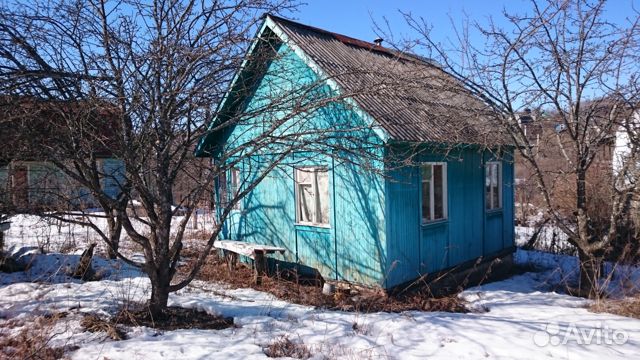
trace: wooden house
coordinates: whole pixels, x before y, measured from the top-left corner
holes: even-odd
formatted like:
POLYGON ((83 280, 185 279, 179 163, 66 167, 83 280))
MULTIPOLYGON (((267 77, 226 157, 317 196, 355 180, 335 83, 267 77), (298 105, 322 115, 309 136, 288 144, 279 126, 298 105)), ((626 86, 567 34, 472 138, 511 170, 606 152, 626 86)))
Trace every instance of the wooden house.
POLYGON ((97 203, 89 194, 89 190, 80 186, 52 163, 52 157, 57 156, 57 161, 64 160, 61 151, 72 149, 72 137, 76 141, 81 138, 92 145, 86 156, 94 157, 100 175, 100 182, 107 194, 115 198, 120 191, 120 183, 124 169, 124 163, 113 155, 110 146, 114 140, 114 113, 105 106, 98 109, 95 106, 76 101, 58 101, 42 100, 26 97, 5 97, 0 100, 0 180, 0 209, 12 209, 12 211, 25 212, 41 210, 83 209, 97 207, 97 203), (73 137, 69 136, 71 132, 75 133, 73 137))
POLYGON ((282 127, 304 115, 304 120, 289 126, 328 131, 333 135, 291 152, 235 206, 226 220, 223 238, 282 247, 288 250, 279 260, 317 270, 325 280, 339 280, 391 288, 410 282, 422 276, 487 259, 510 255, 514 247, 513 149, 483 102, 467 93, 462 86, 430 60, 383 47, 380 42, 370 43, 273 16, 267 15, 211 126, 212 132, 203 138, 196 152, 200 156, 210 156, 219 163, 234 160, 234 152, 242 143, 246 150, 236 151, 238 161, 216 185, 220 202, 241 192, 256 168, 270 164, 279 145, 249 154, 247 145, 278 126, 282 127), (319 99, 320 104, 279 123, 275 119, 282 119, 319 99), (265 104, 274 104, 276 95, 279 100, 269 119, 264 114, 265 104), (347 152, 332 145, 343 140, 352 145, 347 152), (231 121, 243 116, 245 121, 235 123, 231 121), (357 151, 366 148, 366 155, 357 151))

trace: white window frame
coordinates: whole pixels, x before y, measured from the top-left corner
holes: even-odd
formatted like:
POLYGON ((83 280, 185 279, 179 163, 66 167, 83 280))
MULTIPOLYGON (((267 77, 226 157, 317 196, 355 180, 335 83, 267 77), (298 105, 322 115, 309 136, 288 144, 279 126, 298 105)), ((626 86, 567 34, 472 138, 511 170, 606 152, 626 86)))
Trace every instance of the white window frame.
POLYGON ((330 205, 330 191, 327 199, 326 199, 329 211, 327 215, 327 223, 323 223, 318 220, 320 212, 321 202, 317 201, 319 198, 319 191, 318 187, 317 174, 321 172, 326 172, 328 177, 328 167, 314 166, 312 167, 300 167, 294 168, 295 201, 295 220, 297 225, 313 226, 318 227, 323 227, 327 228, 330 227, 330 212, 331 214, 330 205), (310 184, 317 200, 314 205, 313 221, 309 222, 301 220, 300 193, 300 185, 309 185, 309 183, 300 183, 298 180, 298 172, 301 171, 308 172, 313 174, 313 179, 310 184))
POLYGON ((485 163, 484 195, 485 197, 485 210, 489 212, 492 211, 497 211, 503 208, 502 194, 503 180, 502 176, 503 174, 501 161, 489 161, 485 163), (490 183, 489 190, 489 196, 490 202, 486 203, 487 196, 486 181, 489 174, 489 168, 495 166, 498 173, 497 178, 498 204, 493 204, 494 198, 494 187, 490 183))
POLYGON ((447 169, 447 162, 428 162, 426 163, 422 163, 420 167, 420 204, 421 220, 422 224, 427 224, 435 222, 444 221, 448 220, 448 192, 447 169), (434 177, 433 165, 442 165, 443 196, 442 197, 443 217, 441 218, 435 219, 435 202, 434 177), (422 168, 426 166, 431 166, 431 174, 429 192, 430 190, 430 206, 429 208, 431 213, 425 217, 422 211, 423 207, 422 205, 423 197, 422 190, 423 186, 421 185, 427 180, 422 178, 422 168))

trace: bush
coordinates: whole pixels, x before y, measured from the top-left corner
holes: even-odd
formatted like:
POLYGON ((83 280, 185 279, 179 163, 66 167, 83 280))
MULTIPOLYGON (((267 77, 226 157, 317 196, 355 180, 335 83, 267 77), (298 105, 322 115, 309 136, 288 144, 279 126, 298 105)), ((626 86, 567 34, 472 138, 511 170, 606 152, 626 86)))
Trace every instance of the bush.
POLYGON ((307 346, 301 343, 300 344, 292 342, 287 336, 283 336, 275 341, 269 345, 264 349, 264 353, 269 357, 274 358, 280 358, 284 357, 300 359, 307 359, 311 357, 310 351, 307 346))

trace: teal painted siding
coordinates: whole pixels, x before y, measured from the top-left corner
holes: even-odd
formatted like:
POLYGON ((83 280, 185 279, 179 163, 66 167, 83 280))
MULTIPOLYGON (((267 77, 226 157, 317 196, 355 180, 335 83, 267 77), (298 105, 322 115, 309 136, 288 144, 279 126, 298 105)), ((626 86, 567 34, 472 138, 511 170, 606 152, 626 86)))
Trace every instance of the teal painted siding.
POLYGON ((419 189, 419 178, 417 169, 413 167, 396 167, 390 164, 389 175, 387 179, 387 223, 388 245, 386 269, 385 274, 385 286, 392 286, 420 276, 420 256, 420 240, 421 235, 419 189))
MULTIPOLYGON (((389 270, 385 286, 390 287, 410 281, 420 276, 452 267, 481 256, 491 255, 513 245, 513 166, 510 153, 503 157, 503 208, 490 212, 485 211, 484 194, 484 162, 488 155, 471 147, 449 151, 446 156, 438 154, 437 149, 419 151, 415 158, 416 166, 403 166, 391 169, 387 180, 388 206, 388 257, 387 266, 389 270), (448 215, 447 219, 423 224, 421 218, 421 195, 419 162, 447 162, 447 194, 448 215)), ((402 156, 402 149, 388 157, 402 156)))
MULTIPOLYGON (((459 154, 460 158, 449 162, 450 181, 449 190, 450 211, 449 224, 450 233, 449 242, 449 267, 475 258, 483 254, 483 243, 484 193, 484 168, 482 162, 481 154, 476 149, 468 149, 459 154)), ((431 271, 442 269, 437 267, 432 267, 431 271)))
POLYGON ((381 174, 363 169, 349 162, 335 165, 334 177, 335 191, 334 203, 336 211, 333 225, 336 239, 338 272, 339 278, 350 279, 357 282, 373 284, 381 284, 384 276, 384 267, 386 263, 386 213, 385 180, 381 174))
MULTIPOLYGON (((225 132, 223 140, 225 151, 232 151, 262 134, 276 119, 288 119, 284 128, 294 131, 301 129, 361 129, 330 140, 323 144, 314 144, 304 152, 292 153, 248 195, 226 221, 222 237, 250 242, 280 246, 287 249, 281 260, 314 268, 326 279, 339 279, 389 288, 484 255, 489 255, 513 245, 513 167, 507 156, 503 162, 503 209, 489 213, 484 210, 484 163, 489 157, 488 152, 469 146, 456 148, 444 156, 441 148, 432 146, 411 154, 401 153, 408 145, 386 144, 372 132, 359 112, 343 103, 332 102, 312 111, 292 116, 284 110, 295 108, 296 101, 305 101, 305 97, 315 98, 334 95, 328 86, 320 86, 305 94, 299 90, 318 80, 314 72, 285 44, 275 43, 272 48, 277 57, 270 62, 255 86, 242 101, 230 101, 240 107, 234 111, 260 114, 249 118, 225 132), (330 225, 323 227, 296 224, 294 169, 303 166, 320 166, 328 168, 330 225), (447 161, 447 220, 426 224, 421 223, 421 183, 419 167, 399 163, 412 154, 414 163, 433 161, 447 161), (370 159, 350 158, 339 152, 329 153, 331 146, 342 138, 361 144, 371 144, 370 159), (274 111, 260 111, 274 97, 291 98, 274 111)), ((264 166, 270 162, 279 149, 275 144, 249 157, 241 153, 237 155, 245 160, 235 165, 244 177, 254 176, 264 166)))
POLYGON ((515 169, 513 152, 505 154, 506 160, 502 162, 503 164, 503 210, 504 208, 503 217, 503 242, 502 247, 503 249, 513 247, 515 246, 515 169))
POLYGON ((386 238, 384 208, 385 204, 384 187, 384 178, 380 175, 361 170, 350 164, 334 164, 332 159, 327 158, 313 162, 318 166, 325 166, 329 169, 330 209, 330 227, 298 225, 295 218, 294 166, 284 165, 273 172, 254 189, 244 200, 240 210, 234 210, 227 222, 229 238, 255 243, 283 246, 288 251, 280 259, 292 263, 296 263, 316 269, 326 279, 339 279, 368 284, 381 284, 385 261, 386 238))
MULTIPOLYGON (((308 152, 292 154, 274 170, 242 201, 241 209, 233 211, 225 223, 223 237, 255 243, 277 245, 287 249, 281 260, 314 268, 326 279, 339 279, 374 285, 382 283, 386 261, 385 182, 382 172, 382 143, 356 111, 341 103, 331 103, 307 113, 291 117, 291 131, 298 131, 302 125, 314 129, 361 129, 348 132, 349 139, 362 139, 361 143, 374 144, 366 166, 361 166, 363 159, 358 158, 352 159, 341 153, 328 156, 323 154, 334 147, 315 143, 308 152), (304 166, 319 166, 328 168, 330 223, 328 227, 309 226, 296 224, 294 168, 304 166)), ((285 45, 280 44, 276 47, 278 56, 270 64, 251 95, 245 102, 243 111, 249 113, 266 105, 269 98, 277 97, 295 89, 318 81, 313 71, 285 45)), ((226 136, 225 146, 228 152, 260 135, 274 119, 289 117, 286 112, 279 110, 260 115, 234 127, 226 136)), ((277 147, 273 147, 236 165, 243 177, 250 177, 259 172, 261 167, 270 162, 269 152, 278 153, 277 147)), ((327 86, 314 89, 314 96, 328 96, 332 94, 327 86)), ((338 137, 327 141, 341 141, 338 137)), ((226 177, 229 188, 230 176, 226 177)))

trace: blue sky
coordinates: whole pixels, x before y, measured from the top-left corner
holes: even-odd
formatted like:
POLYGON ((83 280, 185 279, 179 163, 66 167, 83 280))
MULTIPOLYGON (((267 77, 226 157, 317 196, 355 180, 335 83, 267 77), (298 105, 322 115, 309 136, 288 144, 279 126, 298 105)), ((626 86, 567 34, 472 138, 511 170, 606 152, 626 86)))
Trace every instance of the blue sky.
MULTIPOLYGON (((493 16, 494 20, 500 20, 502 9, 506 7, 509 11, 525 12, 530 6, 530 2, 526 0, 452 0, 448 1, 416 0, 306 0, 307 4, 301 6, 298 12, 292 15, 297 21, 335 32, 370 41, 376 37, 372 24, 372 20, 381 21, 383 17, 387 18, 394 32, 394 36, 411 35, 398 10, 410 12, 416 16, 421 16, 433 24, 434 34, 441 40, 451 35, 452 26, 450 17, 454 18, 459 26, 465 13, 472 19, 483 23, 489 16, 493 16)), ((614 22, 624 21, 632 5, 640 9, 640 0, 611 0, 607 5, 607 17, 614 22)))

